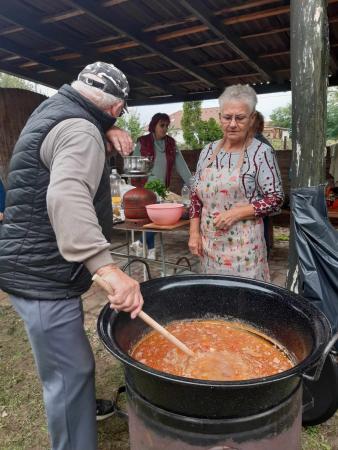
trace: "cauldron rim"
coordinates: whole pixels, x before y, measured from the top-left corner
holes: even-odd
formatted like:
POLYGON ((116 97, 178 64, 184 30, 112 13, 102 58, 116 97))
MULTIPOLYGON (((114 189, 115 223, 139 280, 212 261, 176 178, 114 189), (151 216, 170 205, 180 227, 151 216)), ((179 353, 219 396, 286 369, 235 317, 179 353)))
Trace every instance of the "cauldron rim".
MULTIPOLYGON (((109 302, 104 306, 99 315, 97 325, 98 334, 104 345, 109 352, 123 363, 142 372, 156 377, 164 381, 188 386, 213 387, 223 387, 228 389, 242 387, 260 386, 277 382, 296 376, 300 376, 307 371, 314 367, 320 358, 326 345, 330 338, 331 332, 331 327, 327 318, 318 308, 303 297, 284 288, 273 284, 242 277, 238 277, 217 275, 208 275, 192 274, 190 275, 179 275, 157 278, 141 283, 141 287, 144 289, 151 284, 157 283, 162 285, 168 282, 175 283, 182 280, 186 281, 194 279, 207 282, 213 280, 226 281, 245 285, 249 285, 262 288, 270 293, 274 292, 280 295, 284 292, 289 296, 293 297, 297 302, 302 304, 307 312, 317 316, 318 321, 322 326, 322 330, 326 338, 317 344, 317 348, 300 362, 290 369, 271 376, 237 381, 227 381, 205 380, 178 376, 159 371, 143 364, 134 359, 127 353, 121 350, 119 346, 112 342, 104 329, 103 322, 109 320, 109 329, 113 319, 125 313, 111 310, 109 302), (108 320, 106 316, 110 316, 108 320)), ((166 288, 170 287, 167 283, 166 288)))

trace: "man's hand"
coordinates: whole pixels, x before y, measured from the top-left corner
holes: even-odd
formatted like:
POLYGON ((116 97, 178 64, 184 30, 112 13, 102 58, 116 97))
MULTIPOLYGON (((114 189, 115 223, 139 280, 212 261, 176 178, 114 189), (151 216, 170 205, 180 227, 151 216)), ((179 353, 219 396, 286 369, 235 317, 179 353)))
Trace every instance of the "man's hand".
POLYGON ((133 148, 133 142, 130 135, 127 131, 120 129, 119 127, 113 126, 106 132, 106 136, 107 140, 111 143, 113 148, 114 148, 123 156, 127 156, 132 152, 133 148))
POLYGON ((203 256, 202 238, 201 237, 200 233, 192 233, 194 234, 190 234, 190 236, 188 244, 190 251, 193 255, 202 256, 203 256))
POLYGON ((0 213, 0 222, 3 221, 4 217, 4 215, 1 211, 0 213))
POLYGON ((131 314, 131 318, 133 319, 137 317, 142 308, 144 302, 140 290, 140 286, 138 282, 127 275, 117 267, 111 264, 111 265, 104 266, 97 270, 97 274, 111 287, 112 294, 107 295, 111 304, 110 308, 132 313, 131 314))

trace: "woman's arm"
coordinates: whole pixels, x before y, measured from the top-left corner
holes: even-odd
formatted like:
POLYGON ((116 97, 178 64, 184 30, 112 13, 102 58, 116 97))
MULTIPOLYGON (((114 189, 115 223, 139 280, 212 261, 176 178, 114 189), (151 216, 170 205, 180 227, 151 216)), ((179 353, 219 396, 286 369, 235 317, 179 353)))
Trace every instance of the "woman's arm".
POLYGON ((258 166, 258 169, 256 177, 257 189, 263 198, 252 201, 255 216, 264 216, 280 212, 281 207, 284 201, 284 192, 283 190, 280 172, 275 154, 271 147, 265 146, 265 148, 261 158, 261 162, 258 166))
POLYGON ((176 167, 177 172, 183 180, 186 185, 188 186, 189 184, 189 180, 191 176, 191 173, 183 156, 180 150, 176 149, 175 167, 176 167))
POLYGON ((188 245, 190 250, 193 255, 202 256, 203 254, 202 241, 200 231, 200 219, 201 218, 197 217, 196 218, 190 219, 190 235, 188 245))

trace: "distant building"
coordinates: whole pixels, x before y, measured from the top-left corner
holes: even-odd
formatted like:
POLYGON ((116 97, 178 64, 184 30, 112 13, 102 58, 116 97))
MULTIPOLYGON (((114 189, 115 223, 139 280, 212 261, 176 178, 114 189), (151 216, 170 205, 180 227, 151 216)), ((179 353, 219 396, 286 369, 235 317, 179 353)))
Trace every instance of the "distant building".
MULTIPOLYGON (((178 144, 184 144, 183 132, 182 130, 181 123, 183 112, 182 110, 173 113, 169 115, 171 121, 169 134, 176 140, 178 144)), ((263 135, 269 140, 273 140, 277 139, 282 141, 286 138, 289 139, 289 130, 285 128, 274 126, 268 120, 265 124, 263 135)), ((202 121, 207 121, 211 118, 214 118, 219 123, 219 107, 214 107, 212 108, 201 108, 202 121)))
POLYGON ((276 139, 282 140, 287 139, 289 139, 290 135, 290 130, 287 128, 280 127, 272 125, 271 122, 266 122, 263 133, 265 137, 269 140, 276 139))

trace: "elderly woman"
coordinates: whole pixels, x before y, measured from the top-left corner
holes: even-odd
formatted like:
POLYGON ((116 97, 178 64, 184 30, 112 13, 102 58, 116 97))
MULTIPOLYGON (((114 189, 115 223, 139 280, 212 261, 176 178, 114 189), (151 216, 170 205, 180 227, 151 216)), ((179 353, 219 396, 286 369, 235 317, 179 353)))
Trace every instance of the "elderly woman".
POLYGON ((224 135, 223 139, 209 144, 202 150, 197 166, 195 181, 191 196, 189 248, 193 254, 200 256, 203 272, 247 277, 260 280, 269 281, 269 273, 262 217, 278 211, 282 205, 284 196, 281 183, 281 179, 275 155, 271 147, 254 138, 252 130, 255 119, 255 110, 257 99, 255 91, 247 85, 236 85, 227 87, 219 99, 220 111, 220 120, 224 135))
MULTIPOLYGON (((160 179, 168 189, 169 187, 174 166, 177 172, 183 180, 186 185, 189 185, 191 174, 189 169, 181 153, 176 146, 175 140, 167 134, 170 123, 170 119, 168 115, 164 113, 156 113, 152 118, 149 124, 149 134, 139 137, 133 155, 137 155, 148 156, 154 163, 152 173, 147 180, 160 179)), ((149 232, 146 234, 148 251, 148 258, 155 259, 155 248, 154 233, 149 232)), ((141 254, 142 246, 141 241, 136 241, 130 246, 137 254, 141 254)))

